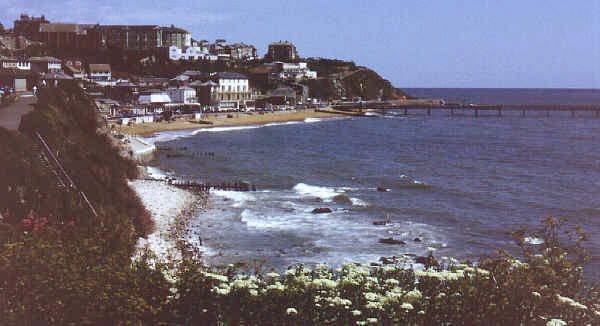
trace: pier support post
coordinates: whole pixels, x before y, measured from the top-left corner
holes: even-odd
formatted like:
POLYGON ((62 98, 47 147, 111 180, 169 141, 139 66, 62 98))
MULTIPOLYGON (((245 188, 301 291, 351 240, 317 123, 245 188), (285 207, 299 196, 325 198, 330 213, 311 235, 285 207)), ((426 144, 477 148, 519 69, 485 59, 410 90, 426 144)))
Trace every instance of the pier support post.
POLYGON ((431 116, 431 108, 428 108, 427 111, 427 115, 430 116, 431 116))
POLYGON ((547 110, 547 117, 550 117, 550 110, 547 110))
POLYGON ((572 109, 571 112, 571 117, 575 117, 575 110, 572 109))
POLYGON ((450 115, 453 116, 454 114, 454 108, 451 108, 450 111, 450 115))
POLYGON ((407 115, 408 114, 408 110, 406 107, 404 110, 404 115, 407 115))
POLYGON ((478 109, 475 109, 474 112, 474 116, 477 117, 478 117, 478 109))
POLYGON ((526 112, 524 108, 522 111, 522 117, 525 117, 526 113, 524 112, 526 112))
POLYGON ((501 117, 502 115, 501 111, 502 107, 500 106, 498 106, 498 117, 501 117))

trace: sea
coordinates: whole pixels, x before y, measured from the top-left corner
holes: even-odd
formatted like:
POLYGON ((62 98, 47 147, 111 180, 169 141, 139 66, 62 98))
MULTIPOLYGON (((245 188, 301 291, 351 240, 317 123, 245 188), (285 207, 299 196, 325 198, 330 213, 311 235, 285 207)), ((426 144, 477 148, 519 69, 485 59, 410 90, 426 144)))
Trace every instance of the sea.
MULTIPOLYGON (((346 262, 377 263, 381 258, 405 254, 423 256, 433 247, 437 257, 445 256, 472 261, 484 256, 493 256, 496 249, 504 249, 518 255, 518 247, 508 233, 522 226, 539 230, 545 217, 567 218, 569 225, 581 227, 589 236, 585 244, 593 258, 585 272, 588 277, 600 280, 600 120, 593 113, 577 112, 574 118, 568 112, 537 113, 503 112, 503 117, 484 112, 475 117, 468 111, 450 116, 445 112, 433 111, 431 116, 414 109, 407 117, 400 112, 380 113, 368 118, 355 117, 323 119, 310 118, 303 121, 239 127, 228 127, 159 133, 149 140, 170 150, 157 152, 156 167, 151 168, 154 174, 217 184, 243 182, 256 186, 256 191, 244 192, 217 190, 211 192, 209 209, 188 219, 189 240, 200 246, 208 263, 219 264, 261 262, 277 270, 299 263, 312 264, 325 262, 332 266, 346 262), (402 240, 405 244, 385 244, 378 241, 387 238, 402 240), (330 208, 331 213, 313 214, 314 208, 330 208)), ((441 98, 453 103, 524 105, 600 105, 600 89, 407 89, 409 95, 422 98, 441 98)), ((541 238, 530 238, 530 244, 539 245, 541 238)))

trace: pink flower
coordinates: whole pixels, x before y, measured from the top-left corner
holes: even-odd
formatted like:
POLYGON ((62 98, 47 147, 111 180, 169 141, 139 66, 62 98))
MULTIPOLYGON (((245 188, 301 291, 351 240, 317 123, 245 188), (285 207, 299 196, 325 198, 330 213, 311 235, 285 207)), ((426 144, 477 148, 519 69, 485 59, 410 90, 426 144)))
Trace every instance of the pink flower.
POLYGON ((73 220, 69 221, 67 224, 70 226, 74 226, 75 225, 75 221, 73 220))
POLYGON ((27 216, 28 219, 32 219, 33 221, 34 217, 30 212, 27 216))
POLYGON ((47 223, 48 223, 48 219, 46 217, 42 217, 40 220, 40 223, 43 225, 47 223))
POLYGON ((40 227, 40 224, 35 223, 37 224, 34 225, 33 232, 35 232, 39 231, 40 227))
POLYGON ((58 244, 58 248, 62 248, 62 244, 58 244))
POLYGON ((23 219, 22 222, 25 227, 27 227, 31 226, 32 222, 32 220, 27 218, 25 219, 23 219))

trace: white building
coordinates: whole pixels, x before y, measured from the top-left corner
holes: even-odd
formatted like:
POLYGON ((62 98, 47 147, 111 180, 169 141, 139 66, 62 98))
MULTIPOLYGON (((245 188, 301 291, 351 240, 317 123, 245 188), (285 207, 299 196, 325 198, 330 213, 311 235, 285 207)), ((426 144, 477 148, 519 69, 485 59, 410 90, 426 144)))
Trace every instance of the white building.
POLYGON ((196 103, 197 99, 196 90, 190 87, 180 87, 178 88, 168 88, 167 93, 170 98, 172 103, 178 103, 189 104, 196 103))
POLYGON ((0 55, 0 61, 2 70, 3 69, 10 69, 27 70, 31 70, 31 62, 27 59, 23 58, 5 57, 1 57, 0 55))
POLYGON ((285 79, 292 79, 296 80, 309 79, 317 79, 317 72, 309 70, 306 62, 294 63, 282 63, 282 71, 280 74, 280 78, 285 79))
POLYGON ((230 72, 220 72, 216 74, 218 80, 217 97, 219 101, 219 110, 238 109, 242 106, 245 106, 247 100, 250 100, 250 89, 249 80, 247 76, 238 73, 230 72))
POLYGON ((111 66, 108 64, 90 64, 89 66, 88 75, 88 79, 89 81, 102 83, 103 82, 110 82, 112 78, 111 77, 111 66))
POLYGON ((176 61, 181 60, 186 60, 193 61, 204 60, 215 61, 217 60, 216 56, 211 56, 208 52, 208 48, 196 47, 187 47, 184 52, 181 48, 172 45, 169 49, 169 58, 176 61))

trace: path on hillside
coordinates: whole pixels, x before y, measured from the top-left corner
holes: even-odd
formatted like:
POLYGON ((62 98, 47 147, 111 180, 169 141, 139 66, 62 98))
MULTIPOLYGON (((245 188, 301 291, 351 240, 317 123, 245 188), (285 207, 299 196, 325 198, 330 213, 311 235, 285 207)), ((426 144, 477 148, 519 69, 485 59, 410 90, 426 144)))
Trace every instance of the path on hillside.
POLYGON ((4 107, 0 107, 0 127, 5 128, 11 130, 17 131, 20 124, 21 118, 23 115, 33 110, 34 109, 33 104, 37 103, 37 98, 30 92, 18 93, 17 97, 16 102, 4 107))

